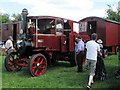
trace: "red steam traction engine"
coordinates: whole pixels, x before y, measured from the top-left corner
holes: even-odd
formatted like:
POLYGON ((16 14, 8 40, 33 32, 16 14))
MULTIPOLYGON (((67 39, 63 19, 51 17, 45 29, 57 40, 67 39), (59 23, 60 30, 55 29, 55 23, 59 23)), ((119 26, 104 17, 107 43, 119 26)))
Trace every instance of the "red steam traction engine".
POLYGON ((78 28, 79 31, 79 25, 77 22, 70 20, 62 18, 55 17, 49 16, 27 16, 28 12, 27 9, 23 9, 22 13, 23 17, 23 30, 19 32, 21 32, 15 45, 16 52, 12 52, 7 55, 5 61, 5 68, 9 71, 17 71, 21 70, 22 67, 28 66, 29 68, 30 74, 33 76, 39 76, 45 73, 48 64, 53 64, 57 61, 55 60, 66 60, 70 62, 71 66, 74 66, 75 64, 74 53, 74 49, 75 45, 74 41, 76 37, 80 37, 78 36, 80 35, 73 30, 78 28))

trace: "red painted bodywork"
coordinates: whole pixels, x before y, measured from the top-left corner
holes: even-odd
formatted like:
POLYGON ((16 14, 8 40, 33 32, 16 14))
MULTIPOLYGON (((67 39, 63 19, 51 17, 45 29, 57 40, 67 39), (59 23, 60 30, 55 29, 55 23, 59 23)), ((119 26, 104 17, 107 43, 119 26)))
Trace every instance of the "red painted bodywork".
POLYGON ((86 26, 87 30, 86 32, 83 32, 79 33, 84 35, 82 36, 86 35, 84 36, 88 35, 88 36, 92 34, 93 33, 97 33, 98 34, 98 38, 102 39, 103 41, 104 46, 109 47, 113 47, 113 46, 117 47, 115 46, 120 45, 120 23, 113 21, 105 19, 98 17, 89 17, 85 18, 79 21, 79 23, 83 22, 87 22, 87 28, 86 26), (89 27, 88 24, 91 23, 91 22, 95 23, 94 22, 97 24, 93 24, 95 28, 93 29, 96 29, 92 32, 88 32, 88 27, 89 27))
MULTIPOLYGON (((62 52, 66 52, 70 51, 73 52, 74 50, 75 45, 74 41, 75 37, 75 33, 76 34, 78 33, 73 32, 73 24, 74 22, 77 23, 77 22, 71 20, 68 20, 69 24, 71 28, 71 32, 68 33, 69 36, 68 36, 64 33, 67 32, 67 28, 66 30, 64 29, 62 30, 62 34, 58 35, 60 34, 57 35, 54 27, 53 30, 50 31, 52 31, 51 34, 43 34, 41 33, 33 34, 33 38, 34 37, 32 42, 33 42, 34 47, 39 47, 43 48, 42 47, 47 51, 51 51, 62 52)), ((40 17, 36 16, 37 17, 33 16, 31 16, 28 18, 34 19, 38 18, 41 19, 55 19, 56 21, 58 20, 62 20, 60 21, 64 22, 64 18, 55 17, 51 16, 38 16, 40 17)))

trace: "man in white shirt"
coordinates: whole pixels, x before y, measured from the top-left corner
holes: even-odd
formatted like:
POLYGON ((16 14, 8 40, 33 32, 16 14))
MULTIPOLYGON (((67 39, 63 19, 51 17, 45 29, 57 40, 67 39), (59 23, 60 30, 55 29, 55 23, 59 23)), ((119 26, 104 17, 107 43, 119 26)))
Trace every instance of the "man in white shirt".
POLYGON ((100 54, 100 48, 99 44, 95 42, 97 39, 97 34, 95 33, 94 32, 91 36, 91 40, 86 43, 86 48, 87 50, 86 57, 88 65, 89 73, 89 79, 87 88, 91 89, 91 85, 93 82, 93 78, 95 74, 96 65, 97 61, 97 56, 99 52, 100 54))
POLYGON ((12 36, 8 36, 8 39, 5 44, 5 48, 7 53, 9 53, 9 51, 14 50, 13 44, 13 40, 12 36))

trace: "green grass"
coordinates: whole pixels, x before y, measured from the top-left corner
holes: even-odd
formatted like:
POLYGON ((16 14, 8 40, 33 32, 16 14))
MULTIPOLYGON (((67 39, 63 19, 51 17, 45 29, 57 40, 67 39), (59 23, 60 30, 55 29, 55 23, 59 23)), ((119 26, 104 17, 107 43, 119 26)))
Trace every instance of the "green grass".
MULTIPOLYGON (((80 73, 77 73, 77 67, 69 67, 69 63, 67 62, 62 63, 64 62, 59 62, 57 66, 49 67, 47 69, 46 73, 41 76, 37 77, 33 77, 29 74, 28 67, 26 67, 22 68, 22 70, 18 72, 10 72, 6 71, 5 67, 4 66, 4 56, 3 58, 2 56, 3 60, 0 61, 0 65, 2 65, 2 88, 86 88, 86 87, 88 80, 88 72, 85 68, 85 64, 84 67, 84 72, 80 73)), ((108 75, 106 80, 102 81, 97 81, 93 84, 93 88, 112 88, 119 87, 120 89, 120 80, 116 79, 115 79, 114 75, 114 71, 117 69, 118 65, 118 57, 115 55, 111 55, 105 59, 105 63, 108 75)))

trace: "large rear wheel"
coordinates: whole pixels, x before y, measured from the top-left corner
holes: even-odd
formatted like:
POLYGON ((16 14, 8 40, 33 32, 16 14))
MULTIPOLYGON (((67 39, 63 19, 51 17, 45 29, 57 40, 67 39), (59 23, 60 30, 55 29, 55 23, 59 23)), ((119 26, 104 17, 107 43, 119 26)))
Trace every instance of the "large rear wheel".
POLYGON ((18 59, 18 56, 16 52, 12 52, 8 54, 5 59, 5 67, 7 70, 8 71, 20 71, 22 67, 17 65, 17 63, 16 63, 18 59))
POLYGON ((40 76, 45 73, 47 66, 47 60, 43 54, 36 54, 32 56, 30 60, 29 65, 30 74, 33 76, 40 76))

